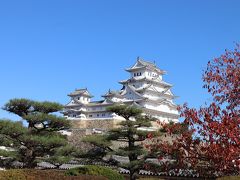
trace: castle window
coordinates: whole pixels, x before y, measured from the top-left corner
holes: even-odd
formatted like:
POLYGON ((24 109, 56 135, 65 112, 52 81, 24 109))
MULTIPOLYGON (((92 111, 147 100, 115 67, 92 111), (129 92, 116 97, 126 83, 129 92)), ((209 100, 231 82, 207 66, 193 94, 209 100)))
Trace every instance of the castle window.
POLYGON ((99 114, 97 114, 97 117, 99 117, 99 114))
POLYGON ((90 117, 92 117, 91 113, 89 116, 90 117))
POLYGON ((103 118, 105 115, 106 114, 102 114, 103 118))
POLYGON ((141 72, 140 71, 139 76, 141 76, 141 72))
POLYGON ((78 100, 80 100, 80 97, 78 97, 78 100))
POLYGON ((134 73, 134 78, 136 75, 136 73, 134 73))

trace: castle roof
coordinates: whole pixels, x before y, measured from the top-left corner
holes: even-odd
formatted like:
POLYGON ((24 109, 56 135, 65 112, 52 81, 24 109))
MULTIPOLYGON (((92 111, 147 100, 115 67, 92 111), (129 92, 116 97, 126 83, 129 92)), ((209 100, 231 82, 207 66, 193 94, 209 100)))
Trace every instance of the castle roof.
POLYGON ((91 97, 89 98, 93 97, 89 92, 87 89, 88 88, 83 88, 85 89, 77 89, 73 92, 67 95, 71 97, 82 95, 81 96, 91 97))
POLYGON ((165 74, 165 71, 159 69, 156 65, 157 64, 147 61, 143 60, 138 57, 137 61, 132 67, 125 69, 126 71, 131 72, 137 71, 141 69, 148 69, 152 71, 154 71, 160 74, 165 74))
POLYGON ((125 80, 119 81, 120 84, 125 84, 130 82, 145 81, 150 82, 154 84, 157 84, 168 87, 172 87, 172 85, 168 83, 166 83, 166 82, 162 80, 160 81, 156 81, 152 79, 150 79, 146 77, 141 76, 139 77, 133 77, 129 79, 125 80))
POLYGON ((139 63, 140 63, 145 66, 147 66, 156 67, 155 63, 154 63, 147 61, 139 59, 138 58, 139 63))
POLYGON ((119 91, 113 91, 109 89, 109 91, 104 95, 101 96, 103 97, 122 97, 122 96, 119 91))

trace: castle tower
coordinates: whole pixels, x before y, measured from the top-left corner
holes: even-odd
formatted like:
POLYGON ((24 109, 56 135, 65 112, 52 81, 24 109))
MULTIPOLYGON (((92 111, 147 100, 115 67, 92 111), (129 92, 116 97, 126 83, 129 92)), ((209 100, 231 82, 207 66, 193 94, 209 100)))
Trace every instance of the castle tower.
POLYGON ((141 60, 138 58, 137 62, 130 68, 125 70, 130 73, 130 78, 126 80, 120 81, 126 91, 121 94, 127 99, 131 99, 137 103, 143 110, 147 114, 149 114, 155 117, 161 121, 167 122, 172 121, 177 122, 179 117, 177 107, 173 101, 175 97, 171 91, 172 85, 163 81, 163 76, 165 73, 165 71, 161 70, 153 63, 141 60))
POLYGON ((65 114, 66 115, 70 118, 79 118, 86 119, 86 112, 88 111, 87 106, 90 102, 92 97, 93 97, 86 88, 84 89, 77 89, 73 92, 67 95, 71 98, 71 99, 69 103, 65 106, 65 114))

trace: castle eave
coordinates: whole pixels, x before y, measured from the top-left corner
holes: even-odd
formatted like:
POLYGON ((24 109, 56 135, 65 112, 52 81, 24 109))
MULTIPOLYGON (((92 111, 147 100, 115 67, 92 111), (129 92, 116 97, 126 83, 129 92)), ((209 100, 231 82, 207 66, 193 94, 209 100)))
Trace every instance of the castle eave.
POLYGON ((94 97, 94 96, 81 93, 71 93, 67 95, 70 97, 82 96, 91 98, 94 97))
POLYGON ((140 70, 146 68, 146 66, 143 66, 141 67, 129 68, 125 69, 125 71, 130 72, 132 72, 140 70))
POLYGON ((179 114, 170 113, 162 111, 155 110, 146 108, 143 108, 143 111, 146 113, 154 114, 159 115, 167 116, 172 118, 177 119, 179 118, 179 114))

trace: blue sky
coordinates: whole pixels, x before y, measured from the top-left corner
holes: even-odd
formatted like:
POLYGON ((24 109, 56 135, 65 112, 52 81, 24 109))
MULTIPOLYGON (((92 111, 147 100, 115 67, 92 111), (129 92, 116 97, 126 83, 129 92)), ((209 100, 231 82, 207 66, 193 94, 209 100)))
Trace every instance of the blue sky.
MULTIPOLYGON (((39 1, 31 0, 0 1, 0 80, 1 84, 0 103, 1 108, 10 98, 28 98, 36 100, 43 100, 56 101, 64 104, 68 102, 67 94, 76 88, 87 87, 97 101, 109 88, 114 89, 122 88, 117 82, 128 77, 128 73, 123 70, 135 63, 137 55, 149 61, 155 61, 158 66, 168 72, 164 79, 168 82, 174 84, 173 92, 180 97, 175 102, 181 104, 186 101, 192 106, 197 107, 209 100, 206 90, 202 89, 201 75, 208 61, 224 52, 224 49, 234 49, 234 42, 240 41, 240 0, 188 0, 170 0, 166 1, 160 0, 100 0, 43 0, 39 1)), ((0 118, 10 118, 15 120, 19 118, 0 109, 0 118)))

